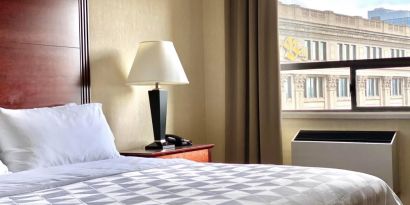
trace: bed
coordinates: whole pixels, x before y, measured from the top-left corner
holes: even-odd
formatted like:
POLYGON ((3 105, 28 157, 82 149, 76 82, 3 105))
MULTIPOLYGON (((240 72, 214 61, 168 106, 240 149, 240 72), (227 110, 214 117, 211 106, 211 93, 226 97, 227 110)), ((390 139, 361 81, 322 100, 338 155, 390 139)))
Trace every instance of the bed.
POLYGON ((0 204, 165 204, 290 204, 302 204, 306 205, 335 204, 392 205, 401 204, 389 187, 381 180, 373 176, 349 171, 333 169, 289 166, 223 164, 213 163, 207 164, 175 159, 158 159, 131 157, 118 157, 120 158, 34 170, 0 176, 0 204))
POLYGON ((46 109, 49 115, 55 111, 73 113, 80 112, 82 117, 84 107, 92 107, 94 111, 90 115, 98 113, 99 125, 108 127, 102 114, 101 105, 76 105, 90 102, 90 84, 87 35, 87 0, 67 0, 63 1, 47 0, 0 0, 0 127, 0 204, 267 204, 340 205, 344 204, 383 205, 398 205, 402 204, 393 191, 381 179, 365 174, 343 170, 305 167, 274 165, 253 165, 213 163, 198 163, 181 159, 156 159, 119 156, 109 132, 109 128, 103 129, 85 120, 83 125, 76 124, 77 120, 72 120, 68 123, 60 123, 63 118, 45 117, 37 114, 38 109, 25 109, 63 105, 46 109), (17 137, 31 134, 38 137, 37 148, 28 151, 20 146, 34 146, 35 143, 26 143, 17 137), (95 137, 107 140, 105 146, 85 141, 79 143, 70 135, 77 135, 95 142, 95 137), (35 113, 22 122, 20 118, 11 118, 5 117, 7 113, 21 112, 24 107, 22 112, 35 113), (51 142, 51 137, 45 137, 51 133, 62 138, 51 142), (14 128, 8 131, 3 126, 14 128), (15 129, 19 130, 18 134, 12 133, 15 129), (105 129, 103 133, 93 131, 105 129), (74 130, 82 132, 68 133, 74 130), (78 104, 65 105, 72 102, 78 104))
POLYGON ((72 103, 61 106, 27 109, 10 109, 0 108, 0 165, 5 165, 0 167, 0 204, 205 204, 260 204, 349 205, 401 205, 400 200, 385 182, 378 178, 367 174, 344 170, 321 168, 275 165, 207 163, 201 163, 180 159, 141 158, 120 156, 115 145, 115 139, 103 113, 102 104, 96 103, 79 104, 72 103))

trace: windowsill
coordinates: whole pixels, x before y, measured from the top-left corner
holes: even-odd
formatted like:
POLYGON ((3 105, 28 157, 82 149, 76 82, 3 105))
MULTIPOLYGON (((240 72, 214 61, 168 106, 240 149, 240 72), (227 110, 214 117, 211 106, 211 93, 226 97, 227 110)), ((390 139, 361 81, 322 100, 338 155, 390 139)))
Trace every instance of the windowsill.
POLYGON ((380 100, 380 96, 366 96, 366 98, 365 96, 366 100, 380 100))
POLYGON ((313 98, 306 98, 305 97, 304 102, 308 103, 315 102, 325 102, 325 99, 323 97, 319 97, 315 98, 311 97, 313 98))
POLYGON ((394 120, 401 119, 405 120, 406 119, 410 119, 410 112, 348 112, 350 111, 342 112, 331 112, 333 111, 325 112, 316 112, 312 111, 312 112, 307 111, 301 112, 293 112, 282 111, 282 118, 285 119, 361 119, 376 120, 381 119, 394 120))

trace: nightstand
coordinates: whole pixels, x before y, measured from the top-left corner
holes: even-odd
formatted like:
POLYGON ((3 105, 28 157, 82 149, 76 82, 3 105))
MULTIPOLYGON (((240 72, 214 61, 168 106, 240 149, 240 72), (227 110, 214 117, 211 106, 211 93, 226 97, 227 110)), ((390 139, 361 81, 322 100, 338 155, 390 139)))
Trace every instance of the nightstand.
POLYGON ((146 157, 151 158, 181 158, 199 162, 211 162, 211 150, 214 146, 214 144, 206 144, 202 145, 196 145, 180 147, 176 147, 175 149, 167 150, 147 150, 141 149, 129 150, 121 152, 121 155, 126 156, 146 157))

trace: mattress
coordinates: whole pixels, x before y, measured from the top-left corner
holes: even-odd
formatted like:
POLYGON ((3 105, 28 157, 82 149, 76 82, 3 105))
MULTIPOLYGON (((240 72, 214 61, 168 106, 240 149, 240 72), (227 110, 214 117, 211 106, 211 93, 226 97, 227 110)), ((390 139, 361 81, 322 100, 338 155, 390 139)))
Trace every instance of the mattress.
POLYGON ((247 204, 326 205, 398 205, 402 203, 385 182, 376 177, 361 173, 336 169, 273 165, 250 165, 207 163, 198 163, 180 159, 153 159, 133 157, 120 157, 121 158, 86 163, 82 163, 44 169, 38 169, 0 176, 0 204, 146 204, 243 204, 247 204))

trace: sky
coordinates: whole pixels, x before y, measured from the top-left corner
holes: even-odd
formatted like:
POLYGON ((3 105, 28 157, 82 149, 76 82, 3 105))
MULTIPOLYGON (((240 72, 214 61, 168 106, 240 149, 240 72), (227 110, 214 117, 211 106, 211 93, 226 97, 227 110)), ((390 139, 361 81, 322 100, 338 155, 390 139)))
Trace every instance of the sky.
POLYGON ((287 4, 296 4, 308 8, 320 10, 329 10, 339 14, 343 14, 353 16, 359 16, 367 18, 367 11, 372 10, 375 8, 383 8, 397 10, 410 10, 410 0, 278 0, 281 2, 287 4))

